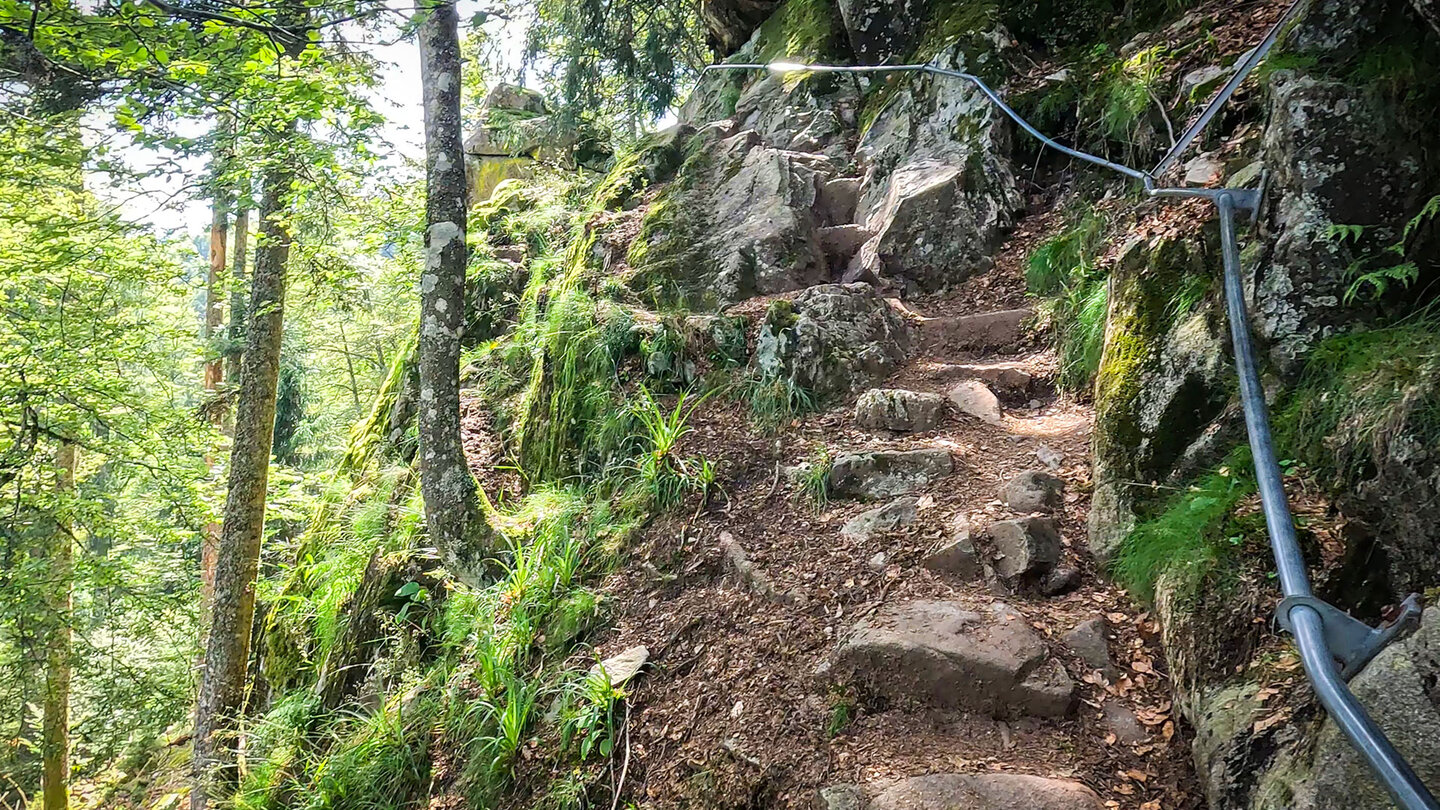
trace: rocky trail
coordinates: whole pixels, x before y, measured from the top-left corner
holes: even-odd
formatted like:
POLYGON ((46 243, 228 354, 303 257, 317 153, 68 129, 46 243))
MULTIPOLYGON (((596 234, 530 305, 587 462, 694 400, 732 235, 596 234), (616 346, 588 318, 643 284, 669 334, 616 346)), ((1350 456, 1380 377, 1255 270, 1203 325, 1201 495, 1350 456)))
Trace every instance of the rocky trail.
POLYGON ((992 270, 945 295, 889 304, 910 323, 918 351, 885 382, 838 409, 799 420, 773 439, 755 435, 739 406, 716 406, 697 413, 691 451, 716 461, 724 490, 705 506, 656 525, 637 561, 606 584, 616 604, 615 629, 598 647, 605 656, 643 645, 653 668, 631 686, 629 789, 664 806, 699 799, 706 806, 860 808, 1171 808, 1191 806, 1186 747, 1175 733, 1154 622, 1096 576, 1084 551, 1091 408, 1054 393, 1055 355, 1031 329, 1014 254, 1023 250, 1031 230, 1022 225, 992 270), (828 500, 805 493, 823 472, 828 500))

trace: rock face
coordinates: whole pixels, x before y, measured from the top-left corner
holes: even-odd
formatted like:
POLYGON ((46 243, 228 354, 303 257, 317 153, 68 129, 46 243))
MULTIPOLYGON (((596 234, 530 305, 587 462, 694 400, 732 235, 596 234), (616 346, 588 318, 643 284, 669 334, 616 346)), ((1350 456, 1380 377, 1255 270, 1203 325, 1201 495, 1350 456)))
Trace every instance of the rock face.
MULTIPOLYGON (((906 78, 861 138, 856 155, 869 168, 857 208, 859 221, 877 235, 861 249, 847 273, 846 279, 872 279, 889 287, 934 289, 953 284, 988 268, 994 248, 1013 222, 1021 201, 1007 156, 1010 135, 1007 121, 971 83, 956 81, 929 81, 906 78)), ((998 31, 995 36, 977 35, 938 57, 942 66, 971 72, 998 69, 1003 60, 1000 45, 1009 39, 998 31)), ((894 13, 888 4, 868 4, 888 14, 894 13)))
POLYGON ((988 774, 935 774, 905 779, 878 793, 864 807, 868 810, 991 810, 995 808, 1006 808, 1010 810, 1100 810, 1103 806, 1098 796, 1085 785, 1072 781, 1017 774, 988 774))
POLYGON ((701 15, 706 27, 710 46, 720 55, 728 55, 740 47, 779 4, 779 0, 702 0, 700 7, 701 15))
POLYGON ((982 613, 972 612, 957 603, 938 601, 916 601, 884 606, 873 617, 859 623, 822 668, 821 676, 833 682, 855 684, 868 692, 903 705, 955 709, 1001 717, 1016 716, 1058 717, 1066 715, 1074 708, 1075 684, 1049 655, 1044 643, 1017 612, 997 603, 982 613))
POLYGON ((860 64, 883 64, 887 59, 907 56, 918 43, 927 4, 926 0, 901 0, 891 3, 872 0, 838 0, 838 6, 850 44, 860 64))
POLYGON ((869 500, 889 498, 910 493, 926 487, 951 473, 954 465, 949 451, 940 449, 923 449, 910 451, 879 451, 841 455, 833 462, 829 479, 831 492, 841 496, 869 500))
POLYGON ((914 522, 918 515, 916 497, 901 497, 884 506, 864 512, 847 522, 841 529, 841 535, 847 539, 858 542, 867 541, 876 535, 914 522))
POLYGON ((857 401, 855 412, 856 423, 861 427, 870 430, 881 429, 904 432, 922 432, 932 430, 941 423, 944 412, 944 399, 937 394, 891 389, 870 389, 857 401))
POLYGON ((1008 481, 1003 488, 1001 496, 1006 505, 1018 512, 1050 512, 1064 505, 1064 482, 1049 472, 1038 470, 1031 470, 1022 473, 1008 481))
POLYGON ((764 379, 783 380, 824 400, 860 391, 891 375, 905 360, 910 340, 908 326, 868 284, 822 285, 804 290, 791 301, 781 301, 772 306, 756 338, 754 364, 764 379))

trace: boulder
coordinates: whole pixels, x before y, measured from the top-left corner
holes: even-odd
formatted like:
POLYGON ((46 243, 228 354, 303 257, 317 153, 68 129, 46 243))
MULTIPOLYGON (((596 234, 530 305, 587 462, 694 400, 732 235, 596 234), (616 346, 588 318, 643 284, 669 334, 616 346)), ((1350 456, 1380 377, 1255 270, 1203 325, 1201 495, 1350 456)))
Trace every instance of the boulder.
POLYGON ((820 183, 817 205, 817 210, 822 222, 831 225, 853 224, 860 190, 863 179, 856 177, 837 177, 824 180, 820 183))
MULTIPOLYGON (((914 522, 918 514, 916 497, 901 497, 881 507, 866 511, 847 522, 841 529, 842 537, 852 542, 866 542, 874 536, 914 522)), ((878 568, 884 569, 883 554, 878 568)))
POLYGON ((1024 342, 1026 335, 1025 327, 1035 313, 1029 309, 1014 309, 964 316, 928 318, 921 322, 920 333, 922 343, 926 349, 956 351, 981 351, 991 349, 1015 348, 1024 342))
POLYGON ((951 387, 947 393, 948 399, 960 412, 977 418, 989 424, 998 425, 1003 423, 1003 413, 999 400, 987 385, 978 380, 964 380, 951 387))
POLYGON ((544 115, 549 112, 543 94, 538 91, 507 83, 502 82, 494 85, 483 99, 482 110, 501 110, 525 112, 535 115, 544 115))
POLYGON ((1076 566, 1065 564, 1060 564, 1044 576, 1040 583, 1039 590, 1045 596, 1059 596, 1072 592, 1080 586, 1082 578, 1081 572, 1076 566))
POLYGON ((1098 796, 1086 786, 1075 781, 1009 773, 979 773, 975 774, 933 774, 903 779, 875 795, 865 807, 869 810, 993 810, 1003 807, 1007 810, 1101 810, 1104 806, 1098 796))
POLYGON ((856 405, 854 418, 860 427, 869 430, 882 429, 905 432, 922 432, 932 430, 940 424, 944 415, 944 398, 936 394, 894 389, 871 389, 861 396, 856 405))
MULTIPOLYGON (((1350 681, 1351 690, 1426 785, 1440 785, 1440 709, 1434 697, 1435 684, 1440 677, 1440 608, 1430 607, 1424 613, 1419 631, 1384 650, 1350 681)), ((1317 810, 1335 806, 1331 797, 1344 796, 1346 810, 1377 810, 1393 806, 1361 756, 1328 718, 1317 734, 1311 775, 1298 786, 1296 810, 1317 810)))
POLYGON ((876 235, 862 246, 846 271, 846 280, 879 280, 890 286, 918 285, 921 289, 932 290, 954 284, 989 268, 994 246, 998 245, 1002 226, 995 212, 976 212, 967 193, 963 167, 922 161, 896 170, 889 180, 886 195, 866 216, 865 225, 876 235), (970 239, 967 230, 978 232, 970 239))
POLYGON ((829 477, 830 491, 836 495, 867 500, 878 500, 903 495, 922 489, 951 474, 954 464, 949 451, 941 449, 922 449, 910 451, 877 451, 840 455, 833 463, 829 477))
POLYGON ((756 337, 753 362, 756 375, 767 380, 784 380, 794 387, 811 393, 822 402, 863 390, 894 373, 905 362, 910 341, 908 326, 870 285, 820 285, 803 291, 790 301, 783 300, 773 303, 756 337))
POLYGON ((1002 490, 1001 497, 1005 504, 1015 511, 1024 513, 1041 512, 1049 512, 1064 506, 1064 482, 1056 476, 1048 472, 1040 470, 1030 470, 1017 475, 1006 483, 1002 490))
MULTIPOLYGON (((856 219, 877 235, 861 249, 846 276, 853 279, 875 278, 888 287, 934 289, 957 283, 990 267, 994 252, 1023 203, 1010 163, 1010 124, 974 85, 961 81, 932 81, 927 76, 893 76, 896 88, 861 137, 855 159, 868 169, 858 202, 856 219)), ((972 72, 1002 69, 1002 48, 1008 47, 1009 37, 998 31, 975 31, 937 56, 939 66, 972 72)), ((894 15, 894 5, 869 3, 866 7, 894 15)))
POLYGON ((1083 661, 1088 668, 1102 672, 1108 680, 1114 680, 1118 674, 1110 654, 1107 637, 1108 627, 1105 618, 1097 616, 1083 621, 1062 636, 1062 642, 1083 661))
POLYGON ((983 381, 992 390, 1007 401, 1022 403, 1028 401, 1036 387, 1034 376, 1028 371, 1008 362, 998 362, 985 364, 957 364, 946 367, 947 374, 983 381))
POLYGON ((1073 709, 1075 685, 1055 660, 1049 658, 1044 642, 1020 614, 999 603, 975 613, 959 603, 943 601, 913 601, 886 605, 858 624, 819 670, 822 679, 839 684, 853 684, 873 694, 907 706, 955 709, 999 717, 1022 716, 1063 717, 1073 709))
POLYGON ((971 525, 964 514, 958 514, 953 522, 948 538, 939 546, 926 555, 921 562, 924 567, 937 572, 949 574, 964 580, 979 580, 984 574, 984 567, 971 536, 971 525))
POLYGON ((847 224, 821 227, 817 231, 820 247, 832 269, 842 269, 848 265, 860 248, 873 234, 863 226, 855 224, 847 224))
POLYGON ((910 55, 924 31, 925 13, 929 4, 926 0, 898 0, 894 2, 876 2, 872 0, 837 0, 847 36, 859 64, 883 64, 888 59, 904 59, 910 55))
POLYGON ((1050 518, 1033 518, 997 522, 988 529, 987 534, 995 552, 994 568, 998 575, 1009 582, 1038 582, 1054 569, 1060 557, 1062 543, 1058 532, 1050 518))
POLYGON ((707 31, 709 44, 719 57, 729 55, 744 45, 754 32, 773 12, 781 0, 701 0, 700 12, 707 31))

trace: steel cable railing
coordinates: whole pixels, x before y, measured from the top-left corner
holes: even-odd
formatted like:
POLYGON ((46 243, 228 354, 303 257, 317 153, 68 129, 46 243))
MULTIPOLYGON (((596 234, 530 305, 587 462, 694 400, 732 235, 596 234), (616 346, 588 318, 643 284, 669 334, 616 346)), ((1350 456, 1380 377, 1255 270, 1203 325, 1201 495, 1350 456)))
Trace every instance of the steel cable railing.
POLYGON ((1278 40, 1284 29, 1300 16, 1310 0, 1295 0, 1254 49, 1236 65, 1229 81, 1150 172, 1142 171, 1063 145, 1037 130, 976 75, 928 64, 859 66, 813 65, 784 62, 710 65, 704 70, 769 70, 781 72, 848 73, 914 72, 957 78, 970 82, 1018 126, 1053 150, 1140 181, 1149 196, 1207 198, 1215 204, 1219 215, 1224 267, 1224 289, 1243 411, 1270 542, 1284 598, 1276 609, 1276 621, 1293 635, 1307 676, 1330 717, 1366 762, 1400 809, 1407 810, 1440 810, 1440 805, 1348 688, 1346 682, 1389 643, 1417 626, 1420 612, 1417 595, 1405 599, 1400 617, 1388 626, 1374 629, 1314 596, 1276 458, 1247 315, 1235 221, 1236 210, 1258 212, 1262 192, 1253 189, 1159 188, 1156 179, 1174 165, 1278 40))

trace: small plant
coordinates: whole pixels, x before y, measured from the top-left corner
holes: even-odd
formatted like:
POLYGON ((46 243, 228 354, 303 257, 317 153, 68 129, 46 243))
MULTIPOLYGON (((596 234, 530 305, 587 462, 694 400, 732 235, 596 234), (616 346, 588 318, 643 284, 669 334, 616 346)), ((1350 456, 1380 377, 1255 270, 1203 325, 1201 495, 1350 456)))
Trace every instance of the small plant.
POLYGON ((855 709, 853 702, 841 695, 832 697, 832 705, 826 728, 827 737, 834 738, 840 735, 853 722, 855 709))
POLYGON ((625 692, 611 684, 609 675, 598 665, 592 671, 572 685, 567 695, 560 726, 562 748, 575 751, 582 763, 594 753, 606 758, 612 754, 617 737, 617 709, 625 697, 625 692))
POLYGON ((740 388, 740 396, 749 403, 751 421, 757 429, 766 434, 774 433, 800 415, 817 410, 814 397, 807 391, 782 376, 749 378, 740 388))
POLYGON ((828 449, 820 448, 802 473, 799 480, 801 493, 806 498, 817 513, 823 510, 829 501, 829 480, 833 462, 828 449))
MULTIPOLYGON (((1420 271, 1417 261, 1412 257, 1414 237, 1418 231, 1432 222, 1440 213, 1440 194, 1428 199, 1416 215, 1406 223, 1398 240, 1382 249, 1379 254, 1365 255, 1351 263, 1346 274, 1353 280, 1343 297, 1344 304, 1351 305, 1367 292, 1371 300, 1383 297, 1392 286, 1408 288, 1419 279, 1420 271)), ((1369 227, 1350 224, 1332 224, 1324 232, 1325 237, 1340 244, 1347 244, 1359 248, 1369 227)))
POLYGON ((638 400, 632 409, 643 430, 646 448, 637 461, 636 468, 640 482, 657 508, 664 509, 676 505, 689 491, 705 491, 714 480, 714 468, 705 460, 682 457, 678 452, 679 443, 691 431, 687 420, 707 397, 691 398, 689 392, 681 393, 674 407, 668 410, 662 407, 646 387, 638 386, 638 400))

